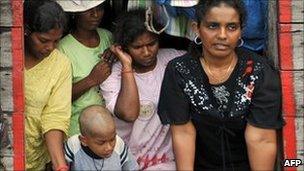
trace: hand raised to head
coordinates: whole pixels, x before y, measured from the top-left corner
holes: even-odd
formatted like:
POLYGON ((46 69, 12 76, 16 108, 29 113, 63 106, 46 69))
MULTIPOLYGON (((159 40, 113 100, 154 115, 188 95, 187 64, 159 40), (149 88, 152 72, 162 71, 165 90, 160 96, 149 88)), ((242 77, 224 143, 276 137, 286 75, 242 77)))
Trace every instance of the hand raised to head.
POLYGON ((102 60, 106 62, 111 66, 117 61, 118 61, 118 59, 116 55, 109 49, 111 48, 107 48, 103 53, 98 56, 102 59, 100 60, 102 60))
POLYGON ((132 58, 128 53, 123 50, 121 46, 117 45, 112 45, 110 49, 111 49, 111 50, 118 58, 119 59, 123 66, 124 67, 129 66, 127 67, 132 66, 132 58))

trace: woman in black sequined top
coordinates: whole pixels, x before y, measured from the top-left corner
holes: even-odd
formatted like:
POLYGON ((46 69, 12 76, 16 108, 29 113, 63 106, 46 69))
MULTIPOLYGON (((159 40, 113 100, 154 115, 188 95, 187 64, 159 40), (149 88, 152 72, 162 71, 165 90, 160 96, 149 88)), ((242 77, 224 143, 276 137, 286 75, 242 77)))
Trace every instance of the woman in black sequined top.
POLYGON ((173 60, 167 66, 160 97, 158 113, 163 124, 170 124, 173 137, 173 145, 178 170, 273 170, 277 151, 276 130, 281 128, 284 124, 281 114, 281 94, 280 79, 278 73, 267 59, 239 47, 242 25, 245 19, 245 11, 240 0, 204 0, 197 5, 197 21, 192 25, 199 39, 195 39, 196 47, 192 48, 189 53, 173 60))

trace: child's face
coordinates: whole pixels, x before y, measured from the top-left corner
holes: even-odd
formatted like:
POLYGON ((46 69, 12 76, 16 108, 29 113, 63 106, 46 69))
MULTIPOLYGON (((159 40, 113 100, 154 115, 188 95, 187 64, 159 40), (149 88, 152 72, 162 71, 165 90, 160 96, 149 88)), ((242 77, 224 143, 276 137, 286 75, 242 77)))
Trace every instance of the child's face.
POLYGON ((116 134, 115 130, 107 133, 100 133, 99 135, 91 136, 82 136, 81 141, 83 144, 84 145, 89 147, 94 153, 100 157, 105 158, 107 158, 111 156, 115 146, 116 142, 116 134))

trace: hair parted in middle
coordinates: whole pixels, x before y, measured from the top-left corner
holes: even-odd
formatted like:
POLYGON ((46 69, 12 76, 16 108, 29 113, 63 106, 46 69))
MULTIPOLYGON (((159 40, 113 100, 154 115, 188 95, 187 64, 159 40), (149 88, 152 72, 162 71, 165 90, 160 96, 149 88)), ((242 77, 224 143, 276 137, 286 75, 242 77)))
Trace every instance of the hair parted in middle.
POLYGON ((243 1, 241 0, 201 0, 196 6, 196 22, 199 24, 203 21, 206 15, 209 11, 211 8, 220 6, 222 4, 229 6, 236 10, 239 15, 241 27, 245 27, 244 26, 246 19, 246 12, 243 1))

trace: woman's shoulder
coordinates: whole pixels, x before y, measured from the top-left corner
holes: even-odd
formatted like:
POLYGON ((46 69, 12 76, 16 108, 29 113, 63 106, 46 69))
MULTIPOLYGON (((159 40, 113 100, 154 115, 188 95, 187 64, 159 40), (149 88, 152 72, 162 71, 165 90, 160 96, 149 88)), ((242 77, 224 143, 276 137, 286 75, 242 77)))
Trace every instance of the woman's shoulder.
POLYGON ((107 34, 111 34, 112 33, 108 30, 104 28, 98 27, 97 30, 97 32, 103 32, 107 34))
POLYGON ((157 54, 159 60, 160 58, 160 61, 166 65, 168 64, 168 62, 175 58, 179 57, 185 54, 187 52, 183 50, 179 50, 171 48, 161 48, 160 50, 159 48, 158 55, 157 54))
POLYGON ((79 49, 80 48, 79 43, 73 36, 72 34, 68 34, 62 38, 61 39, 58 44, 57 49, 63 53, 65 54, 69 54, 71 52, 76 49, 79 49))
POLYGON ((238 48, 237 51, 238 57, 246 63, 248 64, 248 61, 252 61, 253 65, 256 70, 276 70, 273 61, 269 58, 271 57, 263 56, 262 56, 252 51, 248 50, 244 48, 238 48))
POLYGON ((167 71, 170 72, 177 73, 181 76, 185 78, 190 78, 194 76, 192 75, 197 75, 200 71, 201 70, 201 66, 197 59, 194 57, 189 53, 189 52, 185 54, 170 61, 167 66, 167 71))
POLYGON ((182 55, 178 57, 177 57, 170 61, 168 65, 175 67, 175 66, 180 65, 178 66, 183 65, 187 65, 193 62, 194 60, 195 62, 195 58, 193 57, 192 56, 188 51, 187 53, 185 53, 182 55))
POLYGON ((52 57, 54 60, 54 61, 58 67, 65 67, 71 65, 71 63, 68 57, 63 53, 57 49, 54 49, 52 53, 51 52, 52 57))
POLYGON ((111 32, 103 28, 97 28, 97 31, 99 35, 100 39, 102 42, 101 41, 100 46, 106 46, 102 48, 103 47, 100 47, 101 49, 109 47, 112 43, 113 41, 113 37, 111 32))
POLYGON ((183 50, 179 50, 172 48, 160 48, 158 52, 158 54, 167 55, 174 56, 176 57, 184 55, 184 54, 187 52, 183 50))
POLYGON ((270 61, 269 57, 265 56, 262 56, 250 50, 243 48, 237 48, 236 52, 237 52, 238 57, 244 60, 251 60, 256 63, 261 63, 263 65, 268 65, 270 61))
POLYGON ((58 44, 58 47, 69 45, 73 40, 74 42, 73 36, 70 34, 68 34, 63 37, 61 39, 58 44))
POLYGON ((238 49, 237 51, 239 59, 240 59, 241 67, 241 71, 243 75, 250 75, 250 78, 252 81, 255 80, 259 83, 263 82, 267 78, 273 79, 273 80, 277 79, 279 74, 278 70, 274 65, 273 61, 268 57, 259 55, 249 50, 243 49, 238 49))
POLYGON ((97 33, 98 31, 99 35, 103 36, 112 37, 112 33, 108 30, 103 28, 97 28, 97 33))

